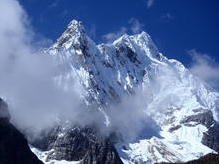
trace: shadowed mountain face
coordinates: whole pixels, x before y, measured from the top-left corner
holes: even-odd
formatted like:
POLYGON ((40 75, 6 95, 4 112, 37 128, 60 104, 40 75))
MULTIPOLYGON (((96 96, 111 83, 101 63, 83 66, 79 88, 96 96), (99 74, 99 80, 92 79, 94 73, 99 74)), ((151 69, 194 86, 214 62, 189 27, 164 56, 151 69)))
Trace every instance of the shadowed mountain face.
POLYGON ((219 155, 217 154, 209 154, 205 156, 204 156, 199 159, 183 163, 159 163, 162 164, 218 164, 219 162, 219 155))
POLYGON ((10 118, 10 115, 8 111, 7 105, 0 97, 0 164, 44 164, 35 156, 37 155, 33 154, 28 145, 28 143, 23 134, 22 134, 9 122, 10 118))
MULTIPOLYGON (((94 164, 92 163, 101 164, 105 163, 108 164, 123 164, 116 150, 113 145, 109 139, 104 137, 97 131, 95 127, 82 127, 84 128, 67 126, 63 127, 59 126, 59 127, 54 128, 48 133, 47 137, 40 139, 40 138, 33 143, 32 144, 40 149, 45 151, 53 149, 55 151, 50 151, 48 154, 47 160, 53 159, 57 160, 76 161, 81 161, 81 164, 94 164)), ((10 122, 10 116, 7 104, 0 98, 0 164, 43 164, 30 149, 27 141, 24 135, 17 130, 10 122)))
POLYGON ((54 160, 59 161, 63 160, 70 161, 81 161, 80 164, 123 164, 113 144, 110 139, 110 138, 102 136, 95 127, 91 126, 79 127, 74 127, 65 125, 65 126, 54 128, 48 133, 48 131, 46 137, 39 138, 32 143, 33 146, 43 151, 48 151, 46 161, 54 160))

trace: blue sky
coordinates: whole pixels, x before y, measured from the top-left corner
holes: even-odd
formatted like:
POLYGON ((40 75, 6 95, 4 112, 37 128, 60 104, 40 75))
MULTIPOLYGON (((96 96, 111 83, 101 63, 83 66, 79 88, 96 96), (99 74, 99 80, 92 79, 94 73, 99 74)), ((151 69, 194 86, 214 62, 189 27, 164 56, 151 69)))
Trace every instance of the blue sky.
POLYGON ((28 14, 34 29, 37 33, 55 41, 65 29, 68 23, 73 19, 75 19, 83 21, 90 37, 98 43, 105 41, 107 34, 114 34, 114 37, 125 32, 131 34, 143 30, 149 33, 161 52, 165 54, 168 57, 178 59, 186 65, 189 65, 191 61, 191 57, 187 51, 194 49, 199 52, 207 54, 217 62, 219 61, 219 51, 218 47, 219 39, 219 1, 215 0, 133 0, 19 0, 19 1, 28 14))

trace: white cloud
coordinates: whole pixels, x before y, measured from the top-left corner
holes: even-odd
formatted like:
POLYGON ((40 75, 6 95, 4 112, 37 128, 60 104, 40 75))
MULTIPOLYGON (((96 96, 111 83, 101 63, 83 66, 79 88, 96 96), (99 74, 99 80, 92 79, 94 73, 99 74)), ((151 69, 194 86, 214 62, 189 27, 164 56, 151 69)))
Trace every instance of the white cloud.
POLYGON ((128 27, 123 26, 117 31, 108 33, 104 35, 103 34, 103 39, 107 41, 107 42, 111 42, 117 39, 123 35, 129 32, 133 34, 140 33, 143 29, 144 25, 140 23, 140 21, 139 20, 135 18, 131 18, 128 22, 129 26, 128 24, 128 27))
POLYGON ((103 36, 103 40, 104 38, 107 42, 111 42, 123 35, 129 30, 125 27, 121 27, 119 30, 119 31, 108 33, 104 35, 103 36))
POLYGON ((218 89, 219 85, 218 83, 219 79, 219 63, 216 63, 214 59, 207 54, 198 52, 197 50, 193 49, 187 52, 191 55, 193 62, 191 65, 190 69, 192 73, 196 75, 201 79, 212 86, 213 87, 218 89))
POLYGON ((154 4, 154 1, 156 0, 147 0, 147 8, 151 8, 154 4))
POLYGON ((49 6, 49 8, 56 8, 58 5, 60 0, 54 0, 49 6))
POLYGON ((90 37, 93 39, 97 38, 96 37, 96 27, 93 23, 89 29, 89 33, 88 31, 90 37))
MULTIPOLYGON (((12 113, 13 123, 23 128, 28 128, 33 127, 39 129, 44 128, 48 126, 52 126, 58 115, 61 115, 66 118, 72 119, 78 123, 88 123, 94 120, 101 120, 101 114, 92 110, 92 114, 78 107, 80 102, 77 90, 74 92, 65 92, 56 87, 53 80, 55 74, 59 71, 52 61, 51 56, 44 55, 35 52, 39 47, 32 46, 32 37, 35 35, 28 23, 28 18, 25 12, 20 5, 17 0, 1 0, 0 10, 3 14, 0 15, 0 62, 0 96, 8 101, 11 115, 12 113)), ((118 32, 105 35, 106 39, 111 40, 120 36, 129 30, 125 27, 121 27, 118 32)), ((141 26, 139 22, 134 18, 131 22, 130 20, 131 26, 130 31, 138 32, 141 26)), ((123 119, 123 123, 128 126, 128 120, 123 119)), ((137 124, 143 124, 142 118, 139 122, 136 121, 137 124)), ((115 124, 117 124, 119 120, 115 119, 115 124)), ((101 122, 100 126, 104 126, 102 122, 101 122)), ((132 120, 135 120, 134 114, 132 120)), ((137 127, 133 126, 133 130, 137 127)), ((124 103, 124 108, 126 107, 124 103)))
POLYGON ((131 18, 129 22, 130 26, 131 25, 130 29, 131 28, 132 33, 140 33, 142 31, 143 25, 144 24, 141 24, 139 20, 135 18, 131 18))
POLYGON ((28 23, 28 18, 25 12, 17 0, 1 0, 0 11, 1 11, 0 18, 0 71, 0 96, 8 101, 10 108, 10 113, 12 114, 13 122, 20 126, 25 127, 34 126, 32 127, 39 128, 46 127, 55 121, 55 117, 61 113, 62 114, 73 117, 78 114, 75 109, 80 105, 75 102, 79 102, 79 101, 75 93, 68 93, 56 87, 53 80, 54 74, 58 71, 56 66, 50 56, 40 54, 35 51, 40 47, 32 44, 33 36, 35 35, 28 23), (72 100, 74 100, 73 104, 72 100))
POLYGON ((148 110, 147 107, 150 102, 151 102, 151 95, 152 91, 156 86, 147 89, 147 91, 142 88, 143 87, 135 88, 134 90, 135 94, 127 96, 122 97, 121 101, 119 104, 115 104, 113 105, 108 109, 106 111, 110 118, 111 124, 111 128, 110 130, 118 132, 122 135, 122 139, 125 141, 130 141, 128 142, 144 137, 159 136, 159 130, 160 130, 158 126, 153 119, 148 116, 146 111, 148 110))

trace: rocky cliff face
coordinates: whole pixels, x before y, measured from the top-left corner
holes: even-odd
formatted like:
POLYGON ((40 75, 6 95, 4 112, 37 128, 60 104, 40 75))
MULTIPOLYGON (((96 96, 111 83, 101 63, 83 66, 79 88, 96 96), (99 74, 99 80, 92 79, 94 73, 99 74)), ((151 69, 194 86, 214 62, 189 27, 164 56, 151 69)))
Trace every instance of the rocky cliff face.
POLYGON ((102 164, 123 164, 114 146, 109 138, 104 136, 99 133, 97 129, 93 126, 79 127, 75 127, 64 125, 66 126, 60 126, 51 130, 46 136, 34 141, 32 144, 39 149, 44 150, 42 151, 47 151, 47 155, 45 161, 48 162, 52 160, 61 161, 61 160, 72 161, 79 161, 83 164, 95 164, 93 163, 102 164))
POLYGON ((23 134, 22 134, 9 122, 10 118, 10 115, 7 106, 7 105, 0 97, 0 163, 3 164, 44 164, 35 156, 37 155, 33 154, 28 145, 28 143, 23 134))
POLYGON ((212 115, 210 115, 210 120, 213 120, 213 124, 212 122, 211 126, 208 126, 208 131, 204 133, 202 140, 202 143, 207 146, 211 148, 217 152, 219 152, 219 124, 215 121, 213 119, 212 115))

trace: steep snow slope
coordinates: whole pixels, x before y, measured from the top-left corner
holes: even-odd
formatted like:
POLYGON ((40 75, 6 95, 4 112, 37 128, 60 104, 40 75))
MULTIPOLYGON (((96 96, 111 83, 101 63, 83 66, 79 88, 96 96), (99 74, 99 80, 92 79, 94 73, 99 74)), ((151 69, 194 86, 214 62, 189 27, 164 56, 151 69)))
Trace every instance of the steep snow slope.
MULTIPOLYGON (((217 120, 216 111, 218 107, 219 94, 214 91, 196 77, 178 61, 172 59, 168 59, 160 53, 147 33, 143 32, 139 34, 130 36, 124 35, 110 44, 104 44, 96 45, 86 34, 83 25, 79 22, 74 20, 68 25, 67 29, 52 47, 45 52, 54 57, 62 71, 58 73, 55 79, 57 85, 67 90, 77 91, 81 95, 81 99, 85 104, 96 108, 103 114, 106 127, 111 127, 114 120, 109 113, 111 104, 119 104, 127 96, 133 96, 140 95, 141 104, 136 106, 132 109, 137 111, 146 119, 150 117, 160 129, 157 136, 149 137, 137 137, 132 140, 124 140, 116 145, 118 151, 124 163, 143 163, 188 161, 215 151, 202 144, 203 135, 209 131, 207 130, 217 122, 213 120, 217 120), (207 124, 203 116, 213 114, 214 118, 209 116, 210 119, 207 124)), ((120 116, 123 113, 118 110, 120 116)), ((127 120, 130 118, 122 118, 127 120)), ((143 133, 150 133, 146 131, 143 133)))

